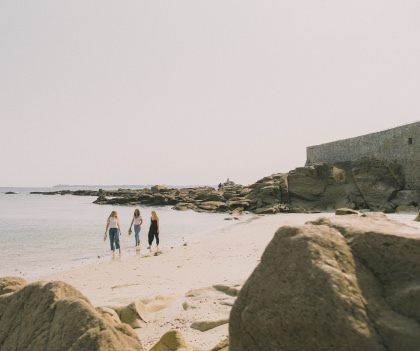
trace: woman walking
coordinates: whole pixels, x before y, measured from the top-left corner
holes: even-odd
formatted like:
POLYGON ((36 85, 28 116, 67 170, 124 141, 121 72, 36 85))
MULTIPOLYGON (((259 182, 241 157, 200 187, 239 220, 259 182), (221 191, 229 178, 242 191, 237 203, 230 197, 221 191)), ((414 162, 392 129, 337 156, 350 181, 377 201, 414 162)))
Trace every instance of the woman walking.
POLYGON ((134 246, 140 246, 140 241, 139 234, 141 229, 141 225, 143 222, 139 209, 135 209, 132 221, 130 227, 130 232, 133 225, 134 223, 135 239, 136 245, 134 246))
POLYGON ((110 215, 107 220, 107 224, 105 232, 105 236, 109 227, 109 234, 111 249, 114 254, 115 252, 115 248, 118 249, 120 254, 121 254, 121 250, 119 241, 119 237, 121 234, 121 230, 119 224, 119 220, 118 215, 116 211, 112 211, 110 215))
POLYGON ((151 219, 148 236, 148 241, 149 245, 148 250, 149 248, 150 252, 152 251, 151 247, 154 239, 156 237, 157 252, 158 250, 159 252, 159 219, 156 213, 157 212, 153 210, 151 213, 151 219))

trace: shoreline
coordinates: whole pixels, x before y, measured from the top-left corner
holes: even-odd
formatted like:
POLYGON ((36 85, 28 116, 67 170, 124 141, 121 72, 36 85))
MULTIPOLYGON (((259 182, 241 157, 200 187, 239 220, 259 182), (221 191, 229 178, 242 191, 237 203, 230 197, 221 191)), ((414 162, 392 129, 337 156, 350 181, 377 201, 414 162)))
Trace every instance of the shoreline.
MULTIPOLYGON (((119 259, 117 254, 109 261, 44 276, 40 278, 47 281, 60 280, 73 286, 89 299, 94 306, 124 306, 139 300, 167 299, 171 301, 166 308, 148 313, 146 317, 147 322, 144 327, 135 329, 145 349, 150 349, 167 331, 175 329, 180 331, 189 344, 209 350, 228 336, 228 323, 204 332, 191 328, 194 321, 229 319, 229 312, 235 298, 216 291, 212 286, 219 285, 240 287, 248 278, 259 262, 261 255, 279 227, 287 225, 300 225, 318 218, 336 216, 333 212, 311 214, 281 214, 266 216, 255 216, 220 231, 210 238, 184 246, 163 249, 163 254, 156 256, 145 254, 119 259), (194 305, 193 309, 185 309, 185 304, 194 305), (193 288, 197 291, 187 295, 193 288)), ((386 215, 390 218, 420 228, 420 222, 414 222, 415 214, 408 213, 386 215)))

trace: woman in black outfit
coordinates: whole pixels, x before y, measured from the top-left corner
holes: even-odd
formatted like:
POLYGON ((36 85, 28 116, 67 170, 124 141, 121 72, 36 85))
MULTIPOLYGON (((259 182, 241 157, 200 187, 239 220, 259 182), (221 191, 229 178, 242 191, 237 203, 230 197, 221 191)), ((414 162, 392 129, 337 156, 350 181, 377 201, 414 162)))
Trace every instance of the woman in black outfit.
POLYGON ((152 251, 151 247, 154 239, 156 237, 157 252, 158 250, 159 252, 159 219, 156 213, 157 212, 153 210, 151 213, 151 221, 148 236, 148 241, 149 245, 148 250, 149 248, 150 252, 152 251))

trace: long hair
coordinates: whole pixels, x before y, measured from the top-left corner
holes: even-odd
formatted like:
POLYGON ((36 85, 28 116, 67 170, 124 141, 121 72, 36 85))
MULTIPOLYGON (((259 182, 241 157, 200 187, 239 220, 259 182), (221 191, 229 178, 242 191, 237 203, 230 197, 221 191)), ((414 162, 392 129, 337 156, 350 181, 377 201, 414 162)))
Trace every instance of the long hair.
POLYGON ((157 220, 158 218, 156 211, 152 210, 154 211, 151 211, 151 215, 153 220, 157 220))
POLYGON ((112 211, 109 217, 108 216, 108 220, 112 217, 116 218, 119 222, 119 218, 118 215, 116 211, 112 211))
POLYGON ((140 213, 139 209, 135 209, 134 213, 134 217, 136 217, 136 218, 140 216, 140 213))

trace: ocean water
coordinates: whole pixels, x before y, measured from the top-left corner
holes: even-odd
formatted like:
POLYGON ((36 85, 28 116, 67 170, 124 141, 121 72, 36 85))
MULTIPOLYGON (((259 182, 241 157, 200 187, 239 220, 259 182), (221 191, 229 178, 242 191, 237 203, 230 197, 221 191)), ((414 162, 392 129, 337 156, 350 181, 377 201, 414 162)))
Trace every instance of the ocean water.
MULTIPOLYGON (((150 224, 151 211, 156 210, 160 220, 160 248, 164 251, 176 246, 181 246, 186 242, 196 242, 218 231, 227 229, 238 221, 223 220, 229 215, 223 214, 198 213, 191 211, 174 211, 169 207, 96 205, 92 203, 97 197, 65 195, 39 195, 29 194, 29 191, 37 191, 41 189, 0 189, 0 276, 19 276, 32 279, 48 274, 110 259, 111 255, 109 237, 104 243, 103 236, 105 232, 107 218, 112 210, 116 210, 119 216, 122 233, 120 240, 122 251, 122 259, 131 255, 146 254, 148 229, 150 224), (144 220, 140 234, 141 252, 135 250, 134 233, 129 237, 128 232, 135 208, 139 208, 144 220), (5 190, 18 192, 18 194, 4 194, 5 190)), ((241 218, 246 219, 246 215, 241 218)))

